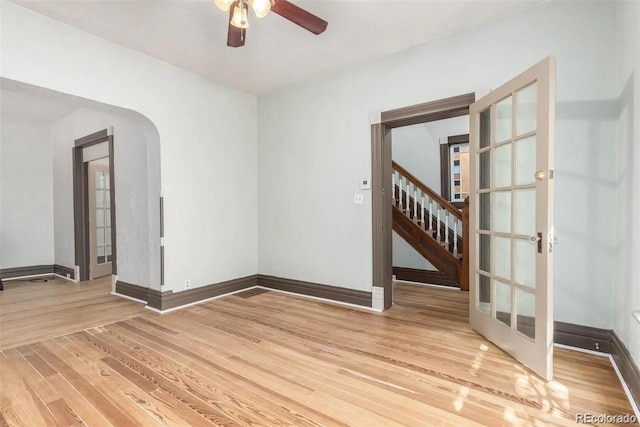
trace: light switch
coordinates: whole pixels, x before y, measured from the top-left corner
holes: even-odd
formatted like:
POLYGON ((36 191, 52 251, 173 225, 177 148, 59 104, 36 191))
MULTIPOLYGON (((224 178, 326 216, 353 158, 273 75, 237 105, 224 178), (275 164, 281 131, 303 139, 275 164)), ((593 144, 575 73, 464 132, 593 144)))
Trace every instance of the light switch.
POLYGON ((370 190, 371 188, 371 183, 370 179, 361 179, 360 184, 360 189, 365 190, 370 190))
POLYGON ((355 194, 354 197, 354 204, 363 204, 364 200, 364 198, 362 194, 355 194))

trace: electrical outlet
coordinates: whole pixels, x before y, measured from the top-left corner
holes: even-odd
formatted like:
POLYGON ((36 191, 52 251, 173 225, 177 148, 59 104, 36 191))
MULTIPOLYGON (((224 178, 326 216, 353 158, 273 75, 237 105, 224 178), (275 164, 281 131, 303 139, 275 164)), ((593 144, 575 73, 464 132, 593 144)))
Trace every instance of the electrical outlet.
POLYGON ((364 198, 363 194, 355 194, 354 197, 354 204, 363 204, 364 202, 364 198))
POLYGON ((190 287, 190 280, 185 280, 184 284, 184 288, 187 289, 191 288, 190 287))

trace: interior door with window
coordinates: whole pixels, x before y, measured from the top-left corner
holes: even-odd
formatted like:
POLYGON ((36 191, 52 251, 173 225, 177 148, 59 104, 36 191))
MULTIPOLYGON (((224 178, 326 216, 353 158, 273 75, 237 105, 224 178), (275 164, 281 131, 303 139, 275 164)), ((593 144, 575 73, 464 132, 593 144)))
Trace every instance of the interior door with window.
POLYGON ((553 372, 553 278, 552 252, 554 242, 553 227, 553 149, 555 110, 555 58, 550 56, 470 106, 470 161, 472 181, 470 200, 470 323, 473 328, 543 378, 551 380, 553 372))
POLYGON ((110 182, 109 163, 109 157, 88 162, 88 186, 90 251, 89 278, 92 279, 112 274, 111 218, 110 182))

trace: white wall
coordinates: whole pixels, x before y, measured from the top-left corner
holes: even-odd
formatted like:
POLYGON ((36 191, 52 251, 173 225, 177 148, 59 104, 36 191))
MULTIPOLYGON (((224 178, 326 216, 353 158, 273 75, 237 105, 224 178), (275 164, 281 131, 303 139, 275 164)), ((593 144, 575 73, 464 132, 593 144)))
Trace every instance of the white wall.
POLYGON ((114 136, 114 168, 116 199, 116 231, 118 280, 147 287, 159 288, 160 256, 150 256, 151 247, 160 247, 158 220, 159 214, 157 190, 149 191, 150 187, 155 188, 159 187, 160 172, 155 161, 156 171, 148 168, 147 147, 154 142, 149 142, 135 120, 129 117, 84 108, 76 111, 56 121, 52 126, 54 177, 55 257, 56 263, 68 266, 75 266, 74 239, 73 181, 72 148, 76 139, 113 126, 114 136), (150 204, 156 205, 154 209, 150 211, 150 204), (156 182, 149 182, 149 176, 156 177, 151 180, 156 182))
POLYGON ((603 328, 612 328, 612 279, 614 275, 614 254, 611 238, 611 207, 615 205, 615 153, 611 148, 611 136, 615 134, 615 45, 616 5, 612 2, 549 2, 469 30, 284 89, 261 98, 259 106, 259 168, 260 272, 363 290, 372 289, 371 196, 367 192, 363 206, 352 204, 353 194, 358 191, 358 180, 371 174, 369 114, 498 86, 550 54, 557 57, 557 99, 555 208, 558 243, 555 249, 555 319, 562 321, 603 328))
POLYGON ((188 72, 42 16, 4 0, 0 4, 2 61, 0 71, 2 77, 136 111, 144 115, 156 126, 160 139, 162 190, 165 202, 165 290, 182 290, 185 279, 190 279, 192 288, 257 273, 257 131, 257 97, 212 82, 188 72))
POLYGON ((53 206, 52 165, 52 149, 48 122, 33 120, 2 114, 0 118, 0 268, 22 267, 37 265, 50 265, 54 263, 53 206))
POLYGON ((617 212, 615 226, 616 261, 615 276, 612 292, 614 296, 613 319, 613 328, 630 351, 636 363, 640 366, 640 324, 631 314, 631 310, 640 310, 640 201, 637 196, 640 192, 640 2, 619 2, 617 10, 618 23, 617 28, 618 54, 618 101, 619 115, 617 131, 617 212))
MULTIPOLYGON (((442 138, 469 133, 469 116, 463 116, 392 129, 392 159, 407 170, 437 193, 441 195, 440 143, 442 138)), ((393 246, 393 266, 432 270, 437 270, 434 266, 426 260, 394 231, 392 240, 393 246)))

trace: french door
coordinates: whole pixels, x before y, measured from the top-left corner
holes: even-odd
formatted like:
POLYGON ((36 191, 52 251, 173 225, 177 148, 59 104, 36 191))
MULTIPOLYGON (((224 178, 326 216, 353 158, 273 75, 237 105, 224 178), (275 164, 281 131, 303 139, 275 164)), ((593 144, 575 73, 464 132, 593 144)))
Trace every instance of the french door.
POLYGON ((112 274, 111 210, 110 189, 109 157, 88 162, 88 185, 89 219, 90 258, 89 269, 89 278, 92 279, 112 274))
POLYGON ((472 180, 470 203, 470 324, 474 329, 542 377, 550 381, 553 373, 553 276, 552 252, 554 242, 553 227, 553 152, 555 105, 555 58, 548 57, 470 106, 470 163, 472 180))

